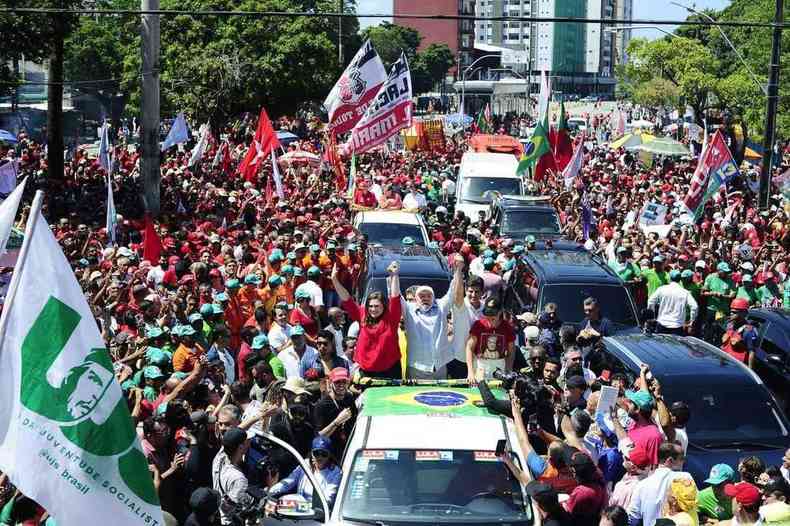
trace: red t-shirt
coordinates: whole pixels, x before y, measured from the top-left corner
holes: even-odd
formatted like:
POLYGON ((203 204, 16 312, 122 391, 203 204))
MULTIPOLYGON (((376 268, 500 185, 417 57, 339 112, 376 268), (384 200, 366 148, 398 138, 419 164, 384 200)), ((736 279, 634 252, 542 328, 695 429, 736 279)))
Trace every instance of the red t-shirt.
POLYGON ((642 447, 648 455, 653 466, 658 465, 658 451, 659 447, 664 440, 664 438, 657 426, 651 423, 651 424, 640 425, 636 424, 628 431, 628 436, 632 441, 635 447, 642 447))
POLYGON ((375 194, 368 190, 356 190, 354 196, 354 204, 372 208, 376 207, 378 203, 375 194))
POLYGON ((515 341, 515 332, 511 324, 502 319, 497 327, 493 327, 487 318, 481 318, 473 323, 469 335, 477 337, 477 345, 474 351, 475 356, 485 359, 503 359, 506 357, 509 345, 515 341))
POLYGON ((351 298, 342 303, 343 309, 347 312, 351 320, 359 322, 360 328, 353 360, 359 365, 363 371, 378 372, 385 371, 393 367, 396 363, 400 362, 401 356, 398 340, 398 328, 401 316, 401 308, 400 297, 389 298, 388 308, 386 312, 378 323, 371 325, 364 324, 365 312, 365 305, 358 305, 351 298))
POLYGON ((600 515, 608 501, 608 496, 605 486, 594 484, 584 485, 580 484, 575 487, 570 494, 568 499, 564 504, 566 510, 573 515, 584 517, 591 517, 600 515))
POLYGON ((291 311, 289 322, 292 325, 301 325, 307 335, 313 338, 317 338, 319 327, 316 318, 309 317, 296 308, 291 311))

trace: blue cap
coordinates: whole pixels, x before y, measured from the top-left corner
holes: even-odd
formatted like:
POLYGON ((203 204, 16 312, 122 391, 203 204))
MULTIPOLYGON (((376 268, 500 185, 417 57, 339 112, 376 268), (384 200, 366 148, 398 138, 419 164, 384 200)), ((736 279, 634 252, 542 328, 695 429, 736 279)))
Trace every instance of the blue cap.
POLYGON ((247 274, 244 278, 244 283, 247 285, 256 285, 260 284, 260 279, 257 275, 253 274, 247 274))
POLYGON ((634 391, 626 391, 625 396, 637 406, 639 410, 650 410, 653 406, 653 396, 647 392, 642 390, 634 391))
POLYGON ((181 336, 192 336, 197 333, 196 332, 194 328, 188 325, 184 325, 181 329, 181 336))
POLYGON ((692 278, 694 274, 692 270, 688 269, 686 269, 681 272, 681 278, 683 279, 687 279, 692 278))
POLYGON ((273 274, 273 275, 269 277, 267 281, 270 286, 272 286, 276 287, 282 285, 283 281, 283 279, 280 275, 276 274, 273 274))
POLYGON ((312 244, 309 248, 311 252, 319 252, 320 250, 320 246, 317 244, 312 244))
POLYGON ((413 238, 409 236, 407 236, 402 239, 402 244, 406 246, 410 246, 415 244, 415 242, 413 238))
POLYGON ((146 366, 143 370, 144 377, 147 379, 160 379, 165 377, 160 368, 156 366, 150 365, 151 366, 146 366))
POLYGON ((347 245, 347 250, 351 251, 355 251, 357 250, 357 246, 355 243, 351 243, 347 245))
POLYGON ((678 269, 674 269, 670 271, 669 276, 670 280, 675 281, 679 281, 681 277, 681 273, 678 269))
POLYGON ((298 267, 294 267, 294 277, 299 277, 304 275, 302 268, 297 266, 298 267))
POLYGON ((226 282, 226 287, 231 289, 235 289, 240 287, 240 283, 239 280, 234 278, 235 279, 231 279, 226 282))
POLYGON ((199 313, 193 313, 188 316, 188 321, 190 324, 203 319, 202 315, 199 313))
POLYGON ((717 464, 712 467, 708 478, 703 482, 713 485, 717 485, 726 482, 733 482, 735 479, 735 471, 729 465, 721 463, 722 464, 717 464))
POLYGON ((221 362, 218 351, 214 348, 212 347, 208 352, 206 355, 208 363, 212 363, 221 362))
POLYGON ((214 311, 211 304, 209 303, 204 303, 200 308, 200 314, 203 316, 208 316, 213 315, 214 311))
POLYGON ((157 365, 166 365, 171 361, 171 357, 164 351, 159 348, 155 347, 149 347, 146 351, 146 362, 150 364, 157 365))
POLYGON ((323 435, 319 435, 313 439, 311 446, 311 451, 321 450, 329 452, 331 451, 331 440, 323 435))
POLYGON ((515 245, 512 251, 514 255, 518 255, 523 253, 524 251, 525 250, 523 245, 515 245))
POLYGON ((212 313, 216 315, 222 314, 224 313, 224 309, 221 305, 215 304, 210 304, 213 312, 212 313))
POLYGON ((529 244, 534 244, 536 241, 536 237, 533 235, 528 235, 527 237, 526 235, 525 241, 529 244))
POLYGON ((291 336, 302 336, 306 333, 302 325, 294 325, 291 331, 291 336))
POLYGON ((267 336, 263 334, 258 334, 260 335, 255 336, 252 342, 251 349, 258 350, 263 348, 269 346, 269 341, 267 336))
POLYGON ((295 298, 296 300, 303 299, 311 299, 312 297, 310 293, 306 290, 304 289, 300 289, 295 292, 295 298))
POLYGON ((284 274, 293 274, 294 272, 294 268, 292 265, 286 264, 281 267, 280 271, 284 274))
POLYGON ((146 337, 149 339, 154 339, 162 336, 164 333, 161 328, 157 327, 151 327, 153 328, 149 328, 146 332, 146 337))
POLYGON ((229 298, 227 294, 228 293, 222 292, 219 293, 215 295, 215 300, 220 302, 229 301, 229 298))
POLYGON ((310 267, 309 267, 307 271, 308 276, 317 276, 321 274, 321 272, 320 268, 314 265, 310 267))
POLYGON ((493 258, 497 255, 496 254, 493 250, 489 249, 485 249, 482 255, 484 259, 487 258, 493 258))
POLYGON ((719 263, 718 263, 716 268, 718 272, 722 272, 727 273, 731 272, 730 266, 725 262, 721 262, 719 263))
POLYGON ((287 257, 287 259, 292 260, 296 260, 297 258, 296 253, 292 251, 293 252, 288 252, 287 257))

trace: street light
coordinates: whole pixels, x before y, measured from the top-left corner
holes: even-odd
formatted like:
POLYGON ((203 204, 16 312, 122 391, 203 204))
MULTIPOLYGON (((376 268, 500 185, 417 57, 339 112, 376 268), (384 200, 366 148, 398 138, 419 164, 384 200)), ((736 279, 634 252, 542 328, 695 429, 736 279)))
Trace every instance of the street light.
POLYGON ((764 95, 768 95, 767 87, 761 83, 755 74, 746 62, 743 56, 736 48, 721 28, 712 17, 691 7, 671 0, 670 3, 684 9, 689 12, 704 18, 710 22, 713 23, 730 48, 736 55, 751 77, 758 88, 764 95))
POLYGON ((657 30, 673 38, 678 38, 678 35, 668 31, 658 26, 642 25, 637 26, 625 26, 605 29, 604 32, 611 33, 615 33, 621 31, 627 30, 648 29, 652 29, 657 30))

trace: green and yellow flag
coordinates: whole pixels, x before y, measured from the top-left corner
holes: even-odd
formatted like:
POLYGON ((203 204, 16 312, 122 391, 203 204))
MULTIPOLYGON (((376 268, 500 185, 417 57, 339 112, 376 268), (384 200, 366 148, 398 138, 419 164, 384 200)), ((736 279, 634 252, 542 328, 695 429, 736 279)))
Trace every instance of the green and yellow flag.
POLYGON ((536 126, 534 131, 530 139, 526 144, 524 153, 521 158, 517 168, 516 175, 523 176, 529 168, 535 166, 543 155, 551 154, 551 149, 546 131, 542 123, 539 121, 536 126))

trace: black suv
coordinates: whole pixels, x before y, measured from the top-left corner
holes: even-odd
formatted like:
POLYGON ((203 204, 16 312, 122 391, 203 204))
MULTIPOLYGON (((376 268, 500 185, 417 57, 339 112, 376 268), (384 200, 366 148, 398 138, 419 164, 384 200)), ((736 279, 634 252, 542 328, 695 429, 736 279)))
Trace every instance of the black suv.
POLYGON ((752 455, 762 458, 767 465, 781 465, 783 453, 790 447, 789 423, 769 391, 756 374, 724 352, 697 338, 639 333, 604 338, 605 350, 593 352, 588 358, 590 368, 599 376, 605 369, 612 373, 624 373, 632 380, 638 377, 642 363, 648 364, 653 375, 659 380, 666 403, 670 405, 676 401, 685 401, 690 409, 690 420, 686 427, 689 443, 684 470, 690 472, 700 485, 707 477, 713 464, 722 463, 737 467, 740 458, 752 455))
POLYGON ((633 299, 620 278, 598 257, 593 255, 577 243, 558 241, 539 242, 524 256, 527 287, 519 301, 514 307, 539 313, 548 302, 557 304, 559 317, 563 322, 578 324, 584 319, 583 303, 586 298, 591 297, 597 299, 602 315, 612 322, 616 331, 633 330, 639 326, 639 320, 633 299))
POLYGON ((387 295, 386 279, 388 275, 387 268, 393 261, 398 261, 400 268, 399 272, 401 293, 413 285, 425 285, 433 288, 436 298, 441 298, 449 289, 450 282, 452 275, 446 260, 437 250, 417 245, 403 247, 391 247, 373 246, 368 249, 365 267, 362 272, 355 294, 357 300, 362 304, 370 292, 377 290, 387 295))
POLYGON ((758 342, 756 356, 756 372, 776 396, 783 408, 786 414, 790 415, 790 311, 785 309, 771 308, 751 309, 748 314, 748 320, 756 329, 758 333, 758 342))
POLYGON ((501 196, 492 200, 489 216, 493 224, 497 227, 501 237, 524 241, 527 236, 533 236, 537 239, 557 239, 561 237, 561 229, 558 215, 554 207, 548 202, 548 198, 542 197, 520 196, 501 196))

